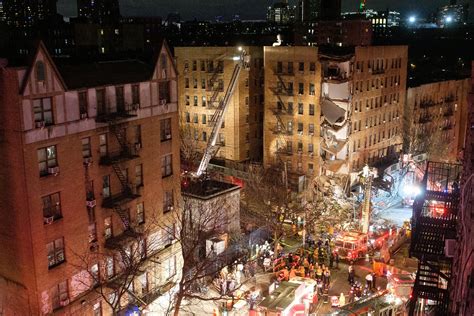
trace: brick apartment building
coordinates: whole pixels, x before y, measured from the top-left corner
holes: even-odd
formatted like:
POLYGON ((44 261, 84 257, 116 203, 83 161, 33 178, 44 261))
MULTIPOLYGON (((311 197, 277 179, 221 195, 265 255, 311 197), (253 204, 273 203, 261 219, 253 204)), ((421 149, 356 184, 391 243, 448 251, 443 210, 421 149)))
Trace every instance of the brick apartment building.
POLYGON ((321 68, 318 59, 318 48, 306 46, 294 47, 278 46, 276 47, 264 47, 265 81, 264 159, 264 167, 286 165, 287 173, 295 175, 310 175, 319 173, 320 161, 319 153, 320 143, 320 110, 321 68))
MULTIPOLYGON (((434 156, 429 159, 436 160, 449 160, 454 161, 460 157, 460 153, 464 145, 464 137, 467 120, 467 102, 469 90, 469 79, 462 80, 450 80, 425 84, 415 87, 408 88, 407 95, 405 113, 407 119, 411 121, 411 126, 404 128, 404 133, 408 133, 405 146, 410 147, 410 151, 418 151, 427 152, 423 146, 433 138, 439 139, 442 143, 447 145, 447 150, 444 152, 440 151, 441 156, 434 156)), ((438 144, 434 141, 434 145, 438 144)))
POLYGON ((463 144, 463 156, 462 160, 463 172, 461 182, 461 199, 460 208, 458 211, 458 230, 457 243, 454 254, 452 276, 451 283, 456 286, 450 287, 450 314, 455 315, 472 315, 474 312, 473 300, 474 302, 474 291, 472 285, 473 274, 474 270, 472 257, 474 246, 473 226, 474 194, 474 94, 474 62, 473 64, 469 95, 468 110, 466 115, 467 123, 465 126, 465 136, 463 144))
MULTIPOLYGON (((92 277, 109 282, 120 276, 121 262, 116 250, 130 247, 139 247, 144 269, 133 282, 130 290, 135 294, 122 297, 128 302, 149 303, 171 286, 178 276, 180 260, 178 244, 166 238, 166 232, 156 229, 137 246, 134 237, 144 232, 142 228, 155 219, 162 221, 169 217, 180 194, 177 95, 177 73, 167 45, 163 43, 155 65, 149 66, 136 60, 80 64, 54 62, 41 42, 31 60, 24 65, 8 65, 8 61, 0 59, 0 146, 3 157, 0 167, 1 206, 0 211, 0 309, 8 315, 15 313, 21 315, 71 314, 86 315, 107 315, 112 313, 94 290, 84 284, 92 285, 92 277), (103 259, 84 267, 82 254, 103 259), (165 237, 147 248, 147 242, 161 234, 165 237)), ((113 285, 109 294, 113 296, 113 285)))
MULTIPOLYGON (((179 76, 178 80, 180 124, 182 129, 189 137, 191 141, 196 142, 198 151, 203 152, 207 144, 212 128, 210 124, 211 118, 215 112, 220 100, 222 100, 228 87, 234 68, 241 53, 237 47, 175 47, 175 54, 179 76)), ((218 140, 221 146, 215 157, 236 162, 251 161, 262 161, 263 121, 263 55, 261 47, 241 47, 250 55, 251 61, 249 70, 243 70, 240 75, 237 86, 228 106, 219 135, 218 140)))

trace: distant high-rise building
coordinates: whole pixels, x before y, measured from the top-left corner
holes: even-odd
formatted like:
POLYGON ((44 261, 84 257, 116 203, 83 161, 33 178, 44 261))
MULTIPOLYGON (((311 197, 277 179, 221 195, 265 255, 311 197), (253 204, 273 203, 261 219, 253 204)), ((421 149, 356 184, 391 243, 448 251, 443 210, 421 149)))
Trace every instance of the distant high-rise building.
POLYGON ((284 24, 289 22, 292 18, 292 16, 294 20, 294 8, 289 6, 287 2, 288 1, 280 1, 282 2, 277 2, 272 5, 268 7, 267 14, 267 20, 273 22, 278 23, 282 23, 284 24))
POLYGON ((0 22, 5 20, 5 18, 3 6, 3 0, 0 0, 0 22))
POLYGON ((320 3, 320 16, 319 16, 321 20, 336 20, 340 18, 341 10, 341 0, 321 0, 320 3))
POLYGON ((118 22, 120 18, 120 11, 119 4, 118 0, 77 0, 77 4, 78 16, 86 18, 96 23, 107 24, 113 22, 118 22))
POLYGON ((309 22, 316 21, 318 17, 320 0, 300 0, 299 2, 298 0, 297 13, 298 11, 297 16, 298 21, 305 22, 309 22))
POLYGON ((0 20, 4 20, 9 25, 17 27, 26 27, 34 25, 39 21, 54 17, 57 13, 56 0, 4 0, 0 2, 0 20))
POLYGON ((468 6, 464 4, 451 4, 442 7, 438 10, 437 19, 437 24, 441 27, 448 27, 452 25, 457 25, 465 23, 467 20, 468 10, 468 6))

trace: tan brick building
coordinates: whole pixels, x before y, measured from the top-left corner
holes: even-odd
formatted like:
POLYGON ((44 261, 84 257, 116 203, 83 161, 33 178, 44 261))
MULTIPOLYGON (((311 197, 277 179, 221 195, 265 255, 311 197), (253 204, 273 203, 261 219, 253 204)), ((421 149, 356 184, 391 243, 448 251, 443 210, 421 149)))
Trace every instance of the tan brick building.
MULTIPOLYGON (((197 150, 202 153, 207 144, 212 129, 209 123, 220 101, 224 96, 227 89, 238 58, 241 53, 237 47, 175 47, 175 53, 179 76, 178 80, 180 125, 188 133, 191 140, 197 142, 197 150)), ((251 161, 261 161, 262 153, 263 95, 263 56, 261 47, 242 47, 251 57, 250 69, 241 71, 237 87, 226 111, 223 124, 219 134, 218 141, 221 145, 216 157, 236 162, 251 161)))
POLYGON ((412 144, 405 144, 408 149, 414 153, 426 151, 426 147, 430 141, 435 145, 442 145, 447 149, 431 152, 430 160, 449 160, 454 161, 459 158, 459 154, 463 148, 467 119, 467 108, 469 89, 469 79, 462 80, 450 80, 425 84, 415 87, 408 88, 407 93, 405 113, 411 124, 409 137, 404 141, 412 144), (437 152, 442 156, 436 156, 437 152))
POLYGON ((311 175, 319 172, 320 160, 319 154, 320 148, 320 110, 321 68, 318 59, 318 49, 314 47, 264 47, 265 81, 264 159, 264 167, 286 165, 287 170, 290 174, 303 175, 311 175))
POLYGON ((357 172, 365 164, 374 165, 382 162, 386 159, 395 159, 402 148, 402 118, 406 93, 407 61, 408 46, 370 46, 368 47, 356 47, 354 56, 352 84, 351 125, 351 133, 349 141, 351 169, 357 172))
MULTIPOLYGON (((144 270, 134 281, 131 288, 135 296, 148 303, 173 282, 178 276, 180 262, 178 244, 163 237, 162 243, 147 248, 148 237, 143 244, 137 245, 131 236, 140 235, 141 228, 156 218, 162 221, 168 217, 180 195, 179 178, 179 147, 177 101, 177 74, 172 57, 165 42, 161 47, 160 53, 155 65, 150 66, 135 60, 83 64, 79 65, 54 63, 41 42, 30 62, 20 66, 8 65, 4 59, 0 64, 0 149, 3 155, 0 171, 1 204, 0 209, 0 280, 0 305, 7 314, 36 315, 56 314, 99 315, 110 315, 107 305, 90 287, 92 274, 103 280, 113 281, 119 276, 122 262, 116 255, 118 247, 139 247, 141 255, 154 260, 144 260, 144 270), (82 254, 93 257, 104 253, 106 260, 94 262, 84 267, 82 254), (6 298, 17 290, 21 292, 14 301, 6 298)), ((131 295, 126 295, 124 304, 135 300, 131 295)), ((154 230, 153 237, 166 233, 154 230)))

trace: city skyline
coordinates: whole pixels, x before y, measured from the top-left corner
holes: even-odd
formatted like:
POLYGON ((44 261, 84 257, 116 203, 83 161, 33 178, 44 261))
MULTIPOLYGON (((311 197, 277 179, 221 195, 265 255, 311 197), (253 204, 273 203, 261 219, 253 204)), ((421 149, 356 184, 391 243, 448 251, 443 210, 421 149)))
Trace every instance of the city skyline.
MULTIPOLYGON (((230 19, 233 15, 239 15, 243 19, 265 19, 267 6, 274 2, 267 0, 258 0, 250 2, 249 0, 176 0, 172 2, 160 0, 156 1, 148 0, 121 0, 120 5, 121 13, 125 16, 145 16, 156 15, 165 17, 172 12, 179 12, 183 20, 204 19, 213 19, 217 16, 222 16, 226 19, 230 19)), ((403 14, 416 14, 425 15, 435 11, 437 7, 450 3, 445 0, 427 0, 415 2, 407 0, 400 0, 395 3, 389 0, 371 0, 367 2, 367 8, 377 10, 383 10, 388 9, 400 11, 403 14)), ((76 2, 68 0, 58 0, 58 12, 65 16, 77 16, 77 11, 76 2)), ((342 11, 352 11, 357 10, 359 1, 355 0, 342 0, 342 11)), ((290 4, 297 2, 290 0, 290 4)))

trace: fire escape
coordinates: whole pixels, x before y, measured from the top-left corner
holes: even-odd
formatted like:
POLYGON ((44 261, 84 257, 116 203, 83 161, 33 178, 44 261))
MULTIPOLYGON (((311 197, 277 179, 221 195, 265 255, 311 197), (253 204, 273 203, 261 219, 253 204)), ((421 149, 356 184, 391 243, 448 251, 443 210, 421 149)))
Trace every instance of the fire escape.
POLYGON ((130 216, 126 206, 130 202, 141 196, 133 191, 128 181, 126 171, 122 168, 122 164, 126 162, 139 157, 136 148, 132 147, 127 141, 126 134, 127 123, 123 120, 136 116, 137 107, 133 106, 125 106, 114 113, 103 114, 97 117, 97 122, 107 123, 110 131, 115 137, 119 146, 119 150, 115 151, 108 151, 106 155, 101 157, 99 163, 101 166, 112 167, 112 168, 120 183, 121 189, 119 193, 103 199, 102 206, 104 208, 113 209, 120 218, 124 228, 122 234, 107 239, 105 246, 108 248, 116 248, 121 242, 129 237, 135 236, 138 234, 131 225, 130 220, 130 216))
POLYGON ((291 77, 294 76, 294 71, 289 71, 283 74, 283 71, 275 71, 274 75, 278 79, 276 87, 272 88, 272 90, 277 100, 276 107, 271 109, 276 119, 276 125, 273 129, 273 133, 277 136, 277 144, 276 155, 278 166, 285 166, 286 162, 286 158, 293 155, 293 148, 288 146, 287 140, 288 140, 287 136, 293 136, 293 127, 284 122, 284 118, 293 119, 294 109, 287 106, 288 102, 287 101, 288 97, 293 97, 294 93, 292 88, 284 82, 282 76, 287 76, 291 77))
POLYGON ((451 274, 453 247, 456 236, 456 223, 460 197, 459 186, 459 179, 461 172, 461 165, 433 162, 428 162, 423 180, 424 193, 417 198, 413 206, 412 231, 412 238, 410 248, 410 256, 415 257, 419 260, 418 270, 415 281, 409 315, 448 315, 449 291, 451 274))
POLYGON ((224 57, 222 55, 216 59, 218 65, 214 67, 214 62, 212 61, 208 62, 207 68, 207 72, 210 74, 210 78, 208 80, 206 90, 212 94, 208 101, 208 109, 215 109, 218 107, 219 103, 218 97, 220 93, 224 91, 223 77, 224 67, 223 60, 220 60, 224 57))

